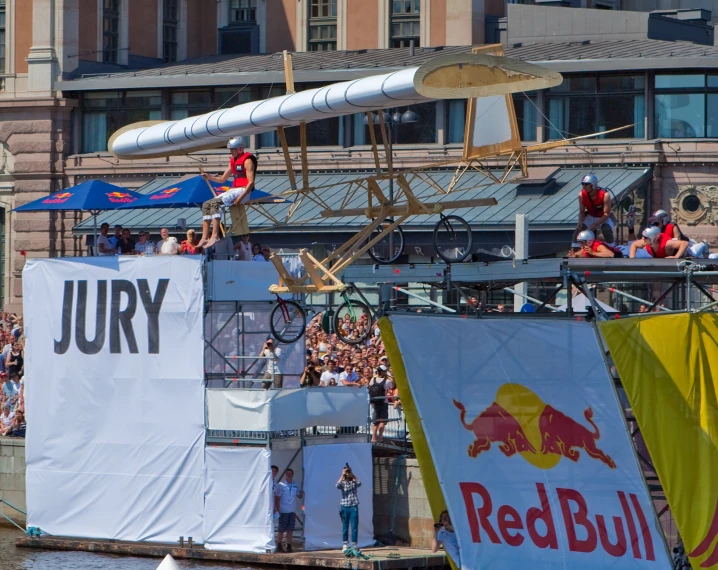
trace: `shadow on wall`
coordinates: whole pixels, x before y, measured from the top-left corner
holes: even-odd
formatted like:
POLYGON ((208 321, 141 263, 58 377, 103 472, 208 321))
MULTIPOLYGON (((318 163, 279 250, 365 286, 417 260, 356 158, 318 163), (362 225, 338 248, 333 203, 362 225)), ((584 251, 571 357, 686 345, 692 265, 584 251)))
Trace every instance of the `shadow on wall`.
POLYGON ((375 539, 386 545, 409 545, 415 547, 430 548, 433 534, 433 521, 417 460, 401 457, 379 457, 374 459, 374 523, 375 539))

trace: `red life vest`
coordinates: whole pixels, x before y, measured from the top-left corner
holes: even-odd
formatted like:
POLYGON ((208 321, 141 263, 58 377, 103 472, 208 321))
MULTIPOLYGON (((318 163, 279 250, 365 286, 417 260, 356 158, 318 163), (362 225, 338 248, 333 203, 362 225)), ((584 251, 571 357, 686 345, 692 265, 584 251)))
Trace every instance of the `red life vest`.
POLYGON ((659 240, 658 248, 654 251, 653 247, 651 245, 644 247, 652 257, 657 258, 666 258, 667 254, 665 249, 667 244, 672 238, 665 234, 661 234, 659 240))
POLYGON ((581 194, 582 201, 588 215, 598 219, 604 215, 604 199, 606 192, 604 189, 599 188, 597 192, 596 198, 592 201, 587 191, 582 189, 581 194))
POLYGON ((679 239, 683 241, 690 241, 685 237, 680 229, 677 225, 671 222, 667 224, 662 233, 663 234, 669 237, 669 239, 674 239, 674 229, 677 228, 679 229, 679 239))
POLYGON ((255 163, 256 168, 256 158, 250 153, 245 152, 244 154, 236 156, 238 158, 230 158, 230 166, 232 174, 234 177, 233 187, 246 187, 249 183, 244 166, 247 159, 251 158, 255 163))
MULTIPOLYGON (((623 254, 619 248, 611 246, 604 242, 599 240, 595 240, 591 246, 591 251, 595 253, 598 251, 599 246, 603 246, 610 250, 614 254, 613 257, 616 258, 623 258, 623 254)), ((578 254, 582 257, 589 257, 585 251, 581 250, 578 254)))

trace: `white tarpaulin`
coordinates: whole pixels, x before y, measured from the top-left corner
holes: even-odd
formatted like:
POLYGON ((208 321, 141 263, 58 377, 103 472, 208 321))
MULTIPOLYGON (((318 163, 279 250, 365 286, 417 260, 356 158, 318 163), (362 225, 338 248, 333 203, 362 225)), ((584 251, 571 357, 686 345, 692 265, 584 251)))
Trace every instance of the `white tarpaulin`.
POLYGON ((361 483, 358 494, 359 504, 358 547, 365 547, 373 544, 373 478, 372 445, 368 443, 351 443, 308 446, 304 448, 304 460, 305 550, 338 549, 342 547, 342 524, 339 516, 341 493, 336 484, 346 463, 350 465, 354 474, 361 483))
POLYGON ((179 536, 191 536, 198 543, 203 541, 204 447, 203 350, 202 324, 203 292, 200 259, 175 256, 29 259, 23 273, 23 295, 27 342, 25 363, 28 380, 26 394, 28 427, 26 440, 28 524, 54 535, 140 541, 176 542, 179 536))
POLYGON ((395 371, 405 367, 406 376, 397 378, 400 390, 409 390, 417 413, 409 419, 411 405, 405 407, 408 419, 421 423, 423 434, 412 432, 432 508, 440 510, 444 498, 458 536, 463 569, 470 570, 489 568, 546 570, 558 568, 670 568, 666 549, 595 332, 590 323, 567 320, 546 321, 518 319, 471 320, 393 316, 379 324, 388 347, 397 342, 400 355, 388 348, 395 371), (427 482, 432 471, 438 476, 440 491, 427 482), (430 454, 423 456, 420 443, 425 435, 430 454))
POLYGON ((269 287, 277 281, 278 275, 273 263, 241 263, 234 260, 212 260, 208 265, 207 281, 208 285, 208 298, 213 301, 247 302, 252 301, 275 301, 277 296, 269 292, 269 287))
POLYGON ((254 431, 274 431, 306 428, 318 425, 327 426, 366 426, 368 415, 368 393, 366 388, 340 387, 322 387, 314 388, 279 390, 207 389, 208 428, 216 430, 241 430, 251 426, 254 431))
POLYGON ((270 453, 268 449, 257 447, 207 447, 206 452, 205 507, 205 548, 212 550, 224 550, 263 553, 274 548, 272 509, 272 484, 270 466, 270 453))

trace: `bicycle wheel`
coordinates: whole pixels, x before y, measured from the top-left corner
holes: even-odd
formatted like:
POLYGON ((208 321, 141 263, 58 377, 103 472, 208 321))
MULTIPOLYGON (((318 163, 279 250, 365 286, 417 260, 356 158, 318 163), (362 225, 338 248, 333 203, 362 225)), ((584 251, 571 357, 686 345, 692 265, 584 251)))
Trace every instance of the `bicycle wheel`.
POLYGON ((393 221, 388 219, 372 233, 370 241, 379 236, 383 238, 376 242, 368 251, 370 257, 379 263, 388 264, 395 262, 402 254, 404 247, 404 237, 403 232, 399 226, 395 227, 391 232, 387 232, 384 228, 389 226, 393 221))
POLYGON ((344 342, 351 345, 358 344, 367 338, 371 332, 372 328, 372 314, 370 308, 362 302, 348 299, 338 307, 334 315, 334 326, 335 332, 340 339, 344 342))
POLYGON ((463 218, 453 215, 442 217, 435 226, 434 231, 434 244, 437 253, 441 259, 448 263, 457 263, 462 261, 470 255, 473 241, 473 238, 470 226, 463 218))
POLYGON ((270 317, 270 328, 273 336, 279 341, 286 344, 292 344, 301 338, 304 333, 306 326, 306 317, 305 312, 299 303, 292 301, 284 301, 281 303, 277 303, 272 310, 270 317))

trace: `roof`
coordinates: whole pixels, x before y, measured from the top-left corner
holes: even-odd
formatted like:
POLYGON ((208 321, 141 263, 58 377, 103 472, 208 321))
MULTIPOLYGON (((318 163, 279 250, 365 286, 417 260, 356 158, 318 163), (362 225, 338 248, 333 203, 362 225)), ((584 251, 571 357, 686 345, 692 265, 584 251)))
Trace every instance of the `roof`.
MULTIPOLYGON (((611 40, 601 41, 550 43, 506 46, 505 52, 508 57, 543 65, 560 72, 582 72, 587 71, 718 67, 718 47, 688 43, 653 40, 611 40)), ((281 53, 276 54, 207 56, 135 71, 110 72, 105 74, 88 75, 56 83, 59 90, 65 91, 234 85, 284 83, 283 57, 281 53)), ((307 52, 292 53, 295 83, 314 82, 330 83, 384 73, 410 66, 418 66, 439 55, 469 53, 472 46, 417 47, 411 56, 411 48, 373 49, 345 51, 307 52)))
MULTIPOLYGON (((587 169, 571 168, 560 168, 555 175, 556 185, 544 194, 515 182, 496 184, 478 172, 467 172, 450 195, 436 196, 436 189, 425 182, 413 181, 411 185, 417 197, 429 201, 447 201, 494 197, 498 202, 497 206, 456 210, 476 231, 514 228, 516 214, 529 214, 532 229, 567 229, 575 227, 578 211, 576 196, 587 169)), ((318 205, 306 199, 297 209, 294 220, 298 225, 274 229, 266 218, 252 209, 248 210, 248 223, 251 228, 281 234, 312 231, 327 232, 353 231, 366 225, 366 217, 327 218, 316 220, 318 205)), ((157 209, 107 211, 98 217, 98 223, 107 222, 111 225, 119 224, 133 230, 147 230, 157 233, 161 227, 175 228, 178 218, 185 218, 188 227, 200 228, 202 222, 200 209, 157 209)), ((651 170, 643 168, 596 168, 595 171, 602 187, 609 188, 617 198, 652 178, 651 170)), ((362 176, 355 172, 310 174, 310 185, 314 187, 332 184, 339 184, 316 192, 331 208, 338 208, 347 193, 341 182, 362 176)), ((266 192, 277 194, 290 187, 286 175, 261 175, 256 186, 266 192)), ((438 216, 412 216, 401 227, 406 231, 428 231, 438 220, 438 216)), ((173 183, 177 178, 157 178, 139 189, 139 193, 149 193, 173 183)), ((432 172, 434 180, 446 188, 454 175, 453 170, 432 172)), ((366 208, 366 194, 360 192, 347 204, 346 208, 366 208)), ((291 205, 272 204, 265 208, 280 220, 291 205)), ((93 220, 87 219, 73 229, 77 233, 90 234, 93 230, 93 220)), ((379 183, 386 196, 388 192, 388 180, 379 183)))

